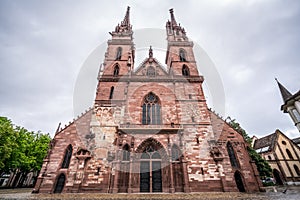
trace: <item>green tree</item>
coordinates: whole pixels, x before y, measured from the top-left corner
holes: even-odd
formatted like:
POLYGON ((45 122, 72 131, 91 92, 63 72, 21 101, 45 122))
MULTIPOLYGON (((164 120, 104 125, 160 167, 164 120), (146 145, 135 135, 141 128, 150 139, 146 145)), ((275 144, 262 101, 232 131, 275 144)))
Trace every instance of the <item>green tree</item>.
MULTIPOLYGON (((0 170, 1 174, 4 172, 13 172, 22 178, 19 180, 19 186, 22 186, 25 179, 28 173, 32 171, 40 171, 43 161, 43 160, 47 153, 48 145, 51 140, 49 134, 44 134, 39 131, 35 133, 24 128, 19 126, 14 126, 11 121, 5 117, 0 117, 0 140, 1 144, 0 149, 0 170)), ((14 182, 12 185, 15 186, 14 182)))
POLYGON ((242 134, 247 143, 249 144, 247 148, 249 154, 251 158, 255 163, 257 167, 259 174, 262 179, 266 177, 270 177, 272 173, 272 170, 268 162, 264 159, 255 151, 251 145, 252 141, 252 140, 246 132, 240 125, 240 124, 235 121, 235 119, 231 120, 231 119, 229 116, 228 119, 230 119, 229 124, 232 128, 242 134))
POLYGON ((10 120, 5 117, 0 117, 0 169, 1 175, 0 173, 1 176, 3 172, 7 172, 8 171, 7 167, 7 163, 10 158, 13 151, 17 146, 16 141, 17 136, 17 132, 15 131, 12 123, 11 120, 10 120))

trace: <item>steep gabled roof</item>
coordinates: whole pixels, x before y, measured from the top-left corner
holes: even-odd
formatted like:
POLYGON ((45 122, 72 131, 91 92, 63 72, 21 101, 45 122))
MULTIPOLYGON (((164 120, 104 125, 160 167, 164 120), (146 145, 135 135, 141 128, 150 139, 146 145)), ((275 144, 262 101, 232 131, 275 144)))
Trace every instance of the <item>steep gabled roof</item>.
POLYGON ((281 93, 282 98, 284 102, 285 103, 292 95, 280 82, 276 79, 274 80, 276 80, 281 93))
POLYGON ((276 132, 271 134, 256 140, 255 140, 253 148, 256 150, 258 150, 260 152, 272 151, 274 148, 278 137, 277 136, 276 132))
POLYGON ((261 153, 269 151, 274 151, 275 149, 275 147, 278 141, 279 135, 283 136, 287 140, 291 142, 291 144, 294 144, 295 146, 296 149, 297 147, 300 151, 300 147, 292 140, 279 130, 277 129, 275 132, 262 138, 256 140, 253 147, 258 153, 261 153))
POLYGON ((168 75, 168 72, 166 70, 160 63, 157 59, 153 58, 146 58, 139 66, 134 73, 135 74, 139 74, 147 64, 151 65, 155 64, 156 69, 158 66, 159 70, 159 71, 163 72, 163 75, 168 75))

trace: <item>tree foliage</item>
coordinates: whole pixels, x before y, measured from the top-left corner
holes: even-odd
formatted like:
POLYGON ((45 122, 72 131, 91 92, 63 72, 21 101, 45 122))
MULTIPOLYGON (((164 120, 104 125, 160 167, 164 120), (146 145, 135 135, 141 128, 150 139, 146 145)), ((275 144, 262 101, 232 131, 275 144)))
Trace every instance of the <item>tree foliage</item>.
POLYGON ((272 170, 268 162, 264 159, 255 151, 251 145, 252 141, 252 140, 246 132, 240 125, 240 124, 235 121, 235 119, 232 120, 229 118, 230 119, 229 124, 232 128, 242 134, 244 138, 249 145, 247 149, 249 154, 251 158, 255 163, 257 167, 259 174, 261 178, 270 177, 272 173, 272 170))
POLYGON ((4 172, 18 171, 24 173, 28 173, 29 171, 33 171, 40 170, 44 158, 46 154, 48 149, 48 145, 51 139, 49 134, 44 134, 40 132, 31 132, 22 127, 18 126, 14 126, 11 121, 5 117, 0 117, 0 170, 1 174, 4 172))

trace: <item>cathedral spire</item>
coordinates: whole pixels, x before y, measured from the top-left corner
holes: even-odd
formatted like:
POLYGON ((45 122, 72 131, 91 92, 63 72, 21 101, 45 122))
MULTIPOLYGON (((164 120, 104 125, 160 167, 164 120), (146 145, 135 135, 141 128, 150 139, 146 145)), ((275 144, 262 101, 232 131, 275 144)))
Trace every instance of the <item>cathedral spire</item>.
POLYGON ((128 26, 130 26, 130 8, 128 5, 127 9, 126 14, 122 22, 121 21, 121 25, 128 26))
POLYGON ((276 80, 281 93, 281 95, 283 99, 283 100, 285 103, 287 99, 293 95, 278 81, 276 77, 275 80, 276 80))
POLYGON ((175 19, 173 8, 171 8, 170 10, 169 8, 171 19, 171 24, 173 27, 178 25, 177 24, 177 23, 175 19))
POLYGON ((115 27, 115 31, 112 33, 109 34, 114 35, 116 33, 130 33, 128 34, 132 33, 132 25, 130 23, 130 8, 128 5, 127 10, 125 16, 123 20, 122 22, 121 20, 121 24, 119 24, 115 27))

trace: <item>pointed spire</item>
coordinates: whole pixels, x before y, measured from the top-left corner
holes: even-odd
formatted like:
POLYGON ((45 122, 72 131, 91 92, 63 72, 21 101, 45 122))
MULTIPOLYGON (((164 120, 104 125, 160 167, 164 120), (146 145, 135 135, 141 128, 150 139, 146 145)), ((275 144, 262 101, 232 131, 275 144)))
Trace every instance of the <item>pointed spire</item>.
POLYGON ((153 57, 153 53, 152 46, 150 46, 149 53, 149 58, 152 58, 153 57))
POLYGON ((283 98, 284 104, 288 98, 292 96, 292 94, 278 81, 276 77, 275 80, 276 80, 280 90, 282 98, 283 98))
POLYGON ((177 21, 176 23, 175 17, 173 12, 173 8, 172 8, 170 9, 169 9, 171 17, 171 25, 173 26, 177 26, 177 21))
POLYGON ((121 24, 119 24, 115 27, 115 31, 111 33, 110 31, 110 34, 113 35, 116 33, 132 33, 132 27, 130 23, 130 8, 128 5, 127 10, 125 16, 123 20, 122 22, 121 20, 121 24))
POLYGON ((127 9, 126 14, 122 22, 120 23, 125 26, 130 26, 130 8, 128 5, 127 9))

